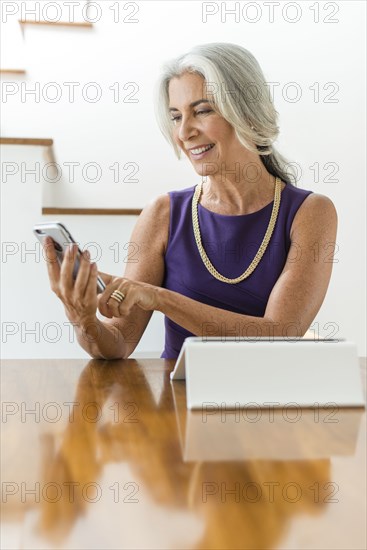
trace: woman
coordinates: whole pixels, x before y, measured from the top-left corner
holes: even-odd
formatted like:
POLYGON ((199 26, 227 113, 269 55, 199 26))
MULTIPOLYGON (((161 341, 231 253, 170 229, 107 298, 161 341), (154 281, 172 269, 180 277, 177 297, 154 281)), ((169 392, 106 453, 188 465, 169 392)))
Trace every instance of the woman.
POLYGON ((240 46, 223 43, 213 43, 195 47, 190 52, 167 64, 157 87, 157 117, 162 132, 173 146, 177 156, 183 151, 203 181, 194 186, 160 196, 145 207, 137 221, 130 240, 139 246, 139 262, 127 264, 123 278, 100 273, 107 286, 101 296, 96 294, 97 268, 86 251, 75 283, 71 279, 76 249, 67 252, 60 270, 51 241, 44 243, 49 249, 48 270, 52 289, 64 303, 67 317, 74 324, 79 343, 92 357, 109 359, 129 357, 137 345, 155 309, 165 314, 165 349, 160 357, 176 359, 186 336, 303 336, 322 305, 330 280, 333 262, 330 251, 336 240, 337 216, 334 205, 328 197, 295 187, 285 169, 285 160, 271 145, 278 135, 277 114, 268 93, 263 73, 252 54, 240 46), (100 320, 96 315, 97 306, 105 320, 100 320))

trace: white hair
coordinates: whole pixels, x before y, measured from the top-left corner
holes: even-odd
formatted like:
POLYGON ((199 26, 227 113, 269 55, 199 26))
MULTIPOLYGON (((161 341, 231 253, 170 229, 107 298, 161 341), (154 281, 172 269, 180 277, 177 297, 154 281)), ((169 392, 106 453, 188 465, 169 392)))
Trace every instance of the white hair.
POLYGON ((205 87, 215 108, 226 121, 232 125, 241 144, 251 151, 259 154, 262 162, 269 173, 290 184, 296 181, 296 176, 293 168, 283 156, 274 148, 273 143, 279 135, 278 114, 271 99, 264 75, 255 57, 247 50, 239 45, 228 43, 211 43, 196 46, 186 53, 164 64, 162 73, 156 84, 155 95, 155 112, 159 128, 167 141, 171 144, 179 160, 182 153, 173 138, 173 126, 169 109, 169 97, 168 88, 170 80, 175 77, 179 77, 185 73, 197 73, 205 79, 205 87), (251 142, 255 144, 257 148, 252 147, 251 142))

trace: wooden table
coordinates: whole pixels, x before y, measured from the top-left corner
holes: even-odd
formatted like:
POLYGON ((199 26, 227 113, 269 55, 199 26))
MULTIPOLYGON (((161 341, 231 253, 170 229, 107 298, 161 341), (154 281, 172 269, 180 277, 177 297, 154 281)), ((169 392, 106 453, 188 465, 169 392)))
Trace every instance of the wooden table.
MULTIPOLYGON (((365 520, 366 516, 366 415, 363 409, 268 410, 231 413, 220 411, 207 415, 185 410, 185 382, 169 382, 169 373, 175 362, 158 359, 130 360, 123 361, 71 360, 4 360, 1 366, 2 390, 2 548, 13 549, 192 549, 359 549, 366 548, 365 520)), ((365 380, 365 360, 361 360, 361 370, 365 380)))

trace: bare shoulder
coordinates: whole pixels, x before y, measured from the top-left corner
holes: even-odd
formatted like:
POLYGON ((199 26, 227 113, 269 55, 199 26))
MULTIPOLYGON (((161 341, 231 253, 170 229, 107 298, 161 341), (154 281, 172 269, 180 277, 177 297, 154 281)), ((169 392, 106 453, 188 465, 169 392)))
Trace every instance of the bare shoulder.
POLYGON ((315 193, 311 193, 304 201, 301 205, 296 214, 293 221, 291 231, 291 239, 292 239, 302 233, 304 234, 306 229, 308 234, 318 233, 327 231, 331 237, 333 233, 336 235, 338 220, 337 212, 333 201, 328 197, 322 194, 315 193))
POLYGON ((164 253, 167 247, 169 228, 170 199, 168 194, 162 194, 151 200, 143 209, 138 219, 133 232, 132 240, 149 242, 149 245, 159 248, 164 253))
POLYGON ((159 195, 153 199, 145 206, 144 210, 154 211, 159 212, 162 208, 169 212, 170 200, 168 192, 163 194, 159 195))
POLYGON ((152 217, 152 218, 156 217, 163 218, 169 215, 170 199, 168 193, 159 195, 146 204, 142 211, 141 215, 147 217, 152 217))

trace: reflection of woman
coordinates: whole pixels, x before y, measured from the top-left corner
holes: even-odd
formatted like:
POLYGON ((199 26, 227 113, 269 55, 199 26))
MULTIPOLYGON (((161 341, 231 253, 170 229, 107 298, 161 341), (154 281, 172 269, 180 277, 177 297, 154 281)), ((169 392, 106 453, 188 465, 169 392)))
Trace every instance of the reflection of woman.
MULTIPOLYGON (((250 461, 183 463, 171 389, 167 375, 164 379, 160 402, 157 406, 144 375, 144 369, 137 360, 125 367, 118 363, 91 361, 80 377, 74 401, 79 405, 61 440, 60 446, 53 455, 49 454, 44 471, 44 483, 55 483, 60 487, 74 487, 72 500, 69 491, 63 490, 61 499, 56 503, 41 499, 40 533, 51 539, 58 536, 60 543, 71 530, 78 517, 92 511, 93 505, 88 505, 82 495, 82 487, 90 483, 101 483, 108 463, 127 463, 131 469, 132 479, 139 488, 138 498, 146 493, 153 499, 149 508, 142 502, 133 506, 137 525, 151 524, 145 514, 160 518, 158 511, 163 509, 162 524, 155 525, 156 531, 164 533, 161 540, 172 530, 169 523, 175 522, 174 512, 186 512, 204 524, 193 548, 275 548, 289 521, 297 514, 319 514, 324 508, 331 491, 327 484, 330 480, 330 459, 292 461, 254 460, 250 461), (105 404, 115 403, 112 410, 120 412, 112 417, 110 422, 88 422, 82 411, 90 403, 95 403, 99 410, 106 410, 105 404), (138 403, 139 409, 134 418, 138 422, 129 422, 126 416, 132 403, 138 403), (171 521, 167 523, 167 509, 171 521)), ((118 524, 124 521, 123 509, 118 508, 113 511, 118 524)), ((134 537, 138 548, 139 536, 138 532, 134 537)), ((162 371, 156 371, 157 381, 162 371)), ((113 521, 108 529, 114 531, 113 521)), ((116 479, 120 478, 115 468, 116 479)))
MULTIPOLYGON (((337 218, 335 207, 329 197, 294 187, 286 170, 285 160, 272 145, 278 135, 277 113, 270 98, 264 75, 252 54, 240 46, 222 43, 200 45, 167 65, 157 86, 157 117, 161 129, 178 156, 182 150, 199 176, 206 177, 203 183, 160 196, 142 211, 130 240, 138 247, 139 262, 128 264, 123 278, 101 273, 108 287, 98 299, 98 308, 107 319, 102 322, 96 315, 97 304, 96 285, 97 269, 85 255, 75 286, 72 281, 73 251, 69 252, 60 271, 56 261, 49 261, 48 266, 52 288, 64 303, 67 316, 76 328, 79 343, 93 357, 111 358, 128 357, 136 347, 155 309, 165 314, 166 341, 162 357, 176 359, 185 338, 190 335, 303 336, 322 305, 331 276, 333 247, 336 238, 337 218)), ((52 243, 48 242, 50 260, 55 259, 52 243)))
POLYGON ((269 548, 280 548, 281 537, 286 535, 286 530, 295 516, 306 514, 315 515, 322 513, 330 496, 330 462, 327 458, 310 461, 252 461, 231 464, 229 468, 227 463, 206 463, 201 467, 197 478, 194 505, 195 511, 206 518, 206 526, 205 533, 196 547, 202 549, 223 548, 261 550, 269 548), (204 493, 209 488, 209 495, 204 493), (315 496, 315 490, 319 491, 315 496))

